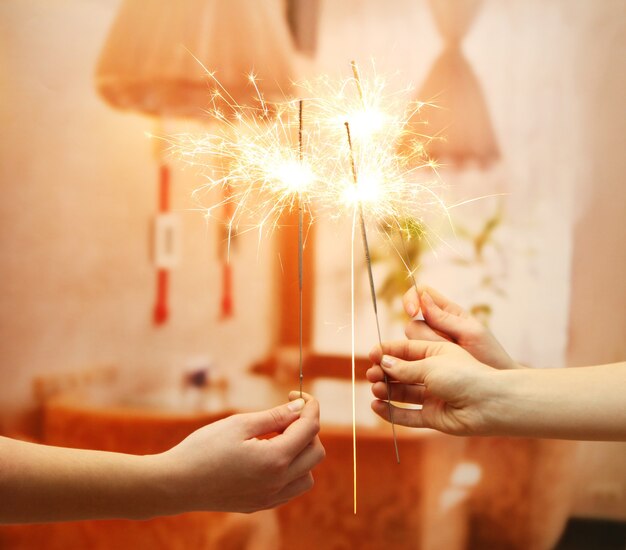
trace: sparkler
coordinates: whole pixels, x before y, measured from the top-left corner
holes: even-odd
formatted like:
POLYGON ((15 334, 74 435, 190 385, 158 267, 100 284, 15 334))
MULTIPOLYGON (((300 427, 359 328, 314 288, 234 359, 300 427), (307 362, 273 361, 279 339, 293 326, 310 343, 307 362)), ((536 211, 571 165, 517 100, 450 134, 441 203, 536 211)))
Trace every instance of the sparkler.
MULTIPOLYGON (((362 80, 356 63, 352 62, 353 78, 344 80, 332 80, 327 77, 299 84, 307 101, 307 118, 312 122, 307 132, 307 154, 304 158, 303 101, 268 104, 260 93, 253 74, 249 79, 257 94, 257 106, 243 106, 236 104, 212 73, 208 73, 216 85, 211 102, 210 115, 221 123, 215 132, 199 136, 184 135, 175 137, 174 148, 186 162, 204 167, 207 183, 193 194, 198 198, 216 188, 227 188, 229 192, 224 199, 206 208, 207 217, 225 201, 232 203, 232 213, 228 220, 229 240, 233 232, 258 228, 260 238, 265 228, 276 229, 282 212, 298 208, 298 275, 299 297, 299 387, 302 396, 303 372, 303 210, 334 218, 348 212, 352 213, 352 282, 354 279, 354 237, 358 215, 365 255, 379 343, 381 338, 377 303, 365 219, 376 225, 399 230, 404 248, 404 263, 416 286, 404 240, 403 223, 419 217, 421 225, 428 226, 422 215, 442 211, 448 218, 447 207, 435 190, 441 184, 436 176, 437 165, 426 156, 425 147, 428 136, 408 132, 407 122, 423 104, 408 101, 409 88, 389 93, 382 78, 362 80), (293 146, 296 116, 293 110, 297 104, 297 148, 293 146), (346 159, 350 160, 351 178, 346 172, 346 159), (356 83, 356 97, 348 90, 356 83)), ((354 281, 352 286, 353 415, 354 508, 356 514, 356 461, 354 343, 354 281)), ((400 462, 388 380, 385 376, 396 460, 400 462)))
POLYGON ((261 235, 265 228, 276 229, 282 212, 308 208, 319 187, 314 185, 319 178, 310 164, 303 159, 301 119, 293 113, 296 102, 287 102, 279 104, 268 104, 258 90, 254 76, 248 78, 257 91, 258 106, 244 106, 234 103, 213 75, 209 73, 217 86, 212 96, 209 114, 220 123, 214 132, 199 135, 185 134, 174 136, 173 147, 184 161, 203 168, 207 183, 194 192, 194 197, 204 205, 204 195, 217 188, 226 188, 230 191, 224 201, 207 201, 212 204, 204 209, 206 216, 211 217, 214 209, 220 207, 225 201, 233 204, 233 210, 228 222, 230 231, 244 232, 250 229, 258 229, 261 235), (293 147, 295 129, 294 118, 298 120, 297 126, 299 147, 293 147))
MULTIPOLYGON (((360 203, 357 206, 362 239, 368 273, 371 297, 375 315, 378 340, 382 350, 382 342, 378 312, 376 293, 371 264, 371 259, 362 207, 360 203)), ((395 423, 393 417, 393 411, 391 403, 390 384, 386 373, 384 373, 384 381, 386 385, 387 395, 388 412, 392 428, 394 446, 397 463, 400 463, 395 427, 395 423)), ((345 126, 346 130, 350 153, 350 162, 353 179, 355 187, 358 187, 358 178, 354 159, 352 142, 349 122, 345 122, 345 126)))
MULTIPOLYGON (((269 106, 264 100, 252 74, 249 79, 256 91, 259 107, 245 107, 230 101, 225 90, 214 77, 218 87, 212 98, 213 107, 211 114, 221 122, 223 129, 218 133, 197 138, 189 135, 178 136, 176 147, 185 160, 194 164, 209 165, 213 158, 219 159, 222 165, 212 169, 207 176, 209 182, 195 194, 221 187, 229 191, 224 201, 230 206, 231 215, 228 221, 228 242, 229 246, 234 230, 240 231, 240 225, 249 221, 257 226, 260 232, 269 225, 272 229, 276 227, 283 212, 298 208, 298 278, 299 300, 299 388, 301 398, 303 389, 303 285, 304 209, 309 207, 310 197, 314 192, 316 177, 312 168, 304 159, 303 124, 303 100, 298 101, 297 128, 298 149, 293 148, 293 117, 291 112, 295 102, 269 106), (231 115, 224 114, 223 105, 231 115)), ((207 216, 217 206, 222 203, 218 203, 207 209, 207 216)))
MULTIPOLYGON (((376 320, 377 333, 379 344, 382 350, 382 341, 378 313, 376 294, 372 271, 370 255, 364 219, 361 205, 359 203, 359 217, 369 279, 371 296, 376 320)), ((390 384, 386 373, 384 373, 384 381, 386 386, 387 394, 388 413, 392 427, 393 440, 397 463, 400 463, 400 460, 392 408, 391 401, 390 384)), ((353 60, 351 64, 353 75, 364 111, 366 106, 360 75, 356 62, 353 60)), ((358 181, 355 164, 349 122, 345 122, 350 153, 350 162, 355 186, 358 186, 358 181)), ((400 230, 403 246, 404 244, 404 239, 400 230)), ((415 285, 415 279, 412 273, 414 283, 415 285)), ((405 256, 407 259, 405 246, 405 256)))
MULTIPOLYGON (((303 247, 303 212, 302 197, 298 196, 298 215, 298 273, 299 295, 299 383, 300 397, 302 397, 303 375, 303 247)), ((299 107, 298 142, 299 159, 301 166, 303 161, 303 101, 299 100, 299 107)))

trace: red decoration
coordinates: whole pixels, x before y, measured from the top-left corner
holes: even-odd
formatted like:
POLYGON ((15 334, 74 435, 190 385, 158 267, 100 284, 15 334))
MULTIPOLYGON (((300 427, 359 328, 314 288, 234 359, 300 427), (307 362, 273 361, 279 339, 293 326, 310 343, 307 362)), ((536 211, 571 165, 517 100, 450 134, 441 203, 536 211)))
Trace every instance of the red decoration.
MULTIPOLYGON (((168 304, 169 276, 169 270, 164 268, 159 268, 157 272, 157 278, 156 301, 153 314, 153 320, 155 325, 162 325, 168 320, 169 314, 168 304)), ((159 212, 164 213, 169 211, 170 179, 170 172, 169 167, 165 164, 160 164, 159 169, 159 212)))
MULTIPOLYGON (((232 273, 232 268, 230 261, 228 250, 234 238, 234 234, 230 233, 227 225, 220 233, 221 240, 218 249, 220 252, 220 258, 222 262, 222 285, 221 308, 221 313, 220 318, 223 320, 233 317, 232 273)), ((226 219, 226 224, 231 222, 233 211, 233 206, 229 199, 230 197, 230 188, 227 186, 224 191, 224 211, 226 219)))

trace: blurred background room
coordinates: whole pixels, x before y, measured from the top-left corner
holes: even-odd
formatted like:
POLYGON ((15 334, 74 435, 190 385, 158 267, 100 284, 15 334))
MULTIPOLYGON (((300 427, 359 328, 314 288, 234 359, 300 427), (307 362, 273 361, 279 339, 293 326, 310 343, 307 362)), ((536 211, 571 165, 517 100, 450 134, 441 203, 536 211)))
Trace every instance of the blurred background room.
MULTIPOLYGON (((364 75, 385 75, 390 87, 412 85, 414 99, 438 104, 422 113, 427 134, 446 137, 429 144, 443 182, 453 224, 440 223, 410 247, 418 281, 437 288, 483 319, 517 361, 536 368, 565 368, 626 360, 626 115, 626 3, 619 0, 171 0, 1 0, 0 5, 0 190, 0 435, 59 445, 146 454, 166 450, 199 426, 239 411, 257 410, 281 403, 298 384, 297 216, 286 212, 276 231, 239 233, 230 241, 218 216, 207 219, 191 193, 205 182, 202 172, 171 155, 158 136, 204 132, 221 124, 207 113, 211 85, 201 63, 244 105, 254 95, 247 74, 254 69, 264 97, 298 96, 292 82, 321 75, 349 78, 351 60, 357 60, 364 75)), ((327 460, 318 468, 314 490, 279 509, 250 515, 198 513, 141 522, 111 521, 0 527, 1 548, 326 549, 622 549, 626 547, 626 443, 578 442, 519 438, 457 438, 422 430, 398 430, 402 463, 396 465, 390 429, 371 412, 369 387, 364 378, 367 352, 377 341, 364 260, 358 259, 356 288, 357 414, 359 512, 352 514, 352 447, 349 223, 321 220, 310 227, 305 252, 304 389, 320 399, 327 460)), ((372 259, 379 290, 382 339, 404 337, 400 297, 411 286, 406 271, 381 237, 372 236, 372 259)))

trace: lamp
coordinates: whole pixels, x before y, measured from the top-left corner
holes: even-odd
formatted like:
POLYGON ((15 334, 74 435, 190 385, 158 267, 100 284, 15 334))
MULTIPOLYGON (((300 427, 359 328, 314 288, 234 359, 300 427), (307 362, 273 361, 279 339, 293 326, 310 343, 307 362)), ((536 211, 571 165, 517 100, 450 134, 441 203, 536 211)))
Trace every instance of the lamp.
POLYGON ((213 72, 228 92, 240 105, 249 103, 253 94, 247 76, 252 69, 257 77, 261 93, 269 100, 283 97, 295 76, 295 56, 282 0, 171 0, 166 2, 155 0, 123 0, 101 54, 96 71, 96 87, 104 99, 114 107, 160 116, 205 117, 210 94, 205 68, 213 72))
MULTIPOLYGON (((268 100, 284 97, 295 77, 296 61, 282 0, 123 0, 100 55, 95 74, 96 89, 112 107, 160 117, 188 117, 206 120, 211 95, 206 70, 212 71, 236 103, 244 105, 250 103, 254 94, 248 76, 253 70, 259 92, 268 100)), ((175 215, 169 212, 170 172, 159 146, 155 149, 159 170, 159 214, 156 219, 154 256, 157 269, 157 291, 153 318, 156 325, 164 324, 169 316, 168 299, 169 274, 178 251, 158 249, 179 242, 175 215)), ((223 278, 222 317, 228 317, 232 314, 231 268, 223 258, 223 278)))

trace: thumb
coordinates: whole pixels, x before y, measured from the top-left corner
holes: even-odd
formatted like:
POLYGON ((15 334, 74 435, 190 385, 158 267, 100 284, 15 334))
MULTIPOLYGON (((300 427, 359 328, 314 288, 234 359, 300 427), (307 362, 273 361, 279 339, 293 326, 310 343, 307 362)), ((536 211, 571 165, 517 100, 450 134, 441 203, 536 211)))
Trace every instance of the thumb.
POLYGON ((249 438, 265 435, 276 432, 281 433, 293 422, 300 417, 300 414, 305 404, 305 400, 300 398, 285 404, 263 411, 253 413, 249 413, 245 426, 246 436, 249 438))

